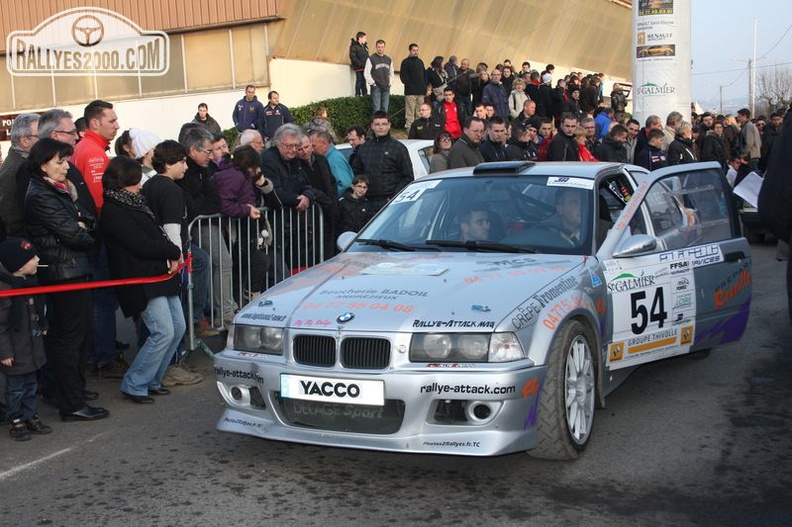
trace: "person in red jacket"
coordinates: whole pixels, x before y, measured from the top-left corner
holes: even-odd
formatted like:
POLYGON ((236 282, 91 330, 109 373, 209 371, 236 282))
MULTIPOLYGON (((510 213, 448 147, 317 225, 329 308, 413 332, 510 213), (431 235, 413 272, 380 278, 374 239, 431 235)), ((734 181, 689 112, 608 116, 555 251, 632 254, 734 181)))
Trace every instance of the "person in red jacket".
MULTIPOLYGON (((84 111, 84 118, 87 128, 82 140, 76 144, 70 160, 81 173, 100 216, 103 203, 103 188, 102 181, 105 170, 109 163, 107 152, 119 129, 118 119, 112 104, 101 100, 94 100, 87 105, 84 111)), ((88 363, 96 367, 100 379, 121 379, 128 367, 122 352, 117 351, 116 312, 118 308, 118 301, 114 290, 110 288, 93 290, 94 306, 94 324, 95 332, 92 348, 89 353, 88 363)), ((95 280, 105 280, 110 279, 106 248, 102 243, 97 253, 97 257, 92 274, 95 280)))
POLYGON ((87 105, 84 111, 84 117, 87 127, 84 137, 75 147, 71 162, 80 170, 99 211, 103 203, 102 177, 109 162, 107 151, 119 128, 118 119, 112 104, 101 100, 94 100, 87 105))

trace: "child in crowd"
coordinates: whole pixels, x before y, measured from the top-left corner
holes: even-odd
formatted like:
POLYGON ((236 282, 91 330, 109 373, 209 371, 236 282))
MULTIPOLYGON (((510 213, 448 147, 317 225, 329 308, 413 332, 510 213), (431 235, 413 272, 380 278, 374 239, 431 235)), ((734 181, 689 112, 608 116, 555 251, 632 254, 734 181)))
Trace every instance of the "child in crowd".
MULTIPOLYGON (((43 367, 46 361, 42 336, 47 332, 43 298, 39 296, 0 297, 0 370, 6 377, 5 399, 6 403, 6 419, 11 426, 10 433, 11 438, 18 441, 31 440, 31 434, 50 434, 52 429, 39 420, 37 410, 37 371, 43 367)), ((0 290, 32 287, 38 285, 35 276, 39 260, 35 247, 28 240, 12 237, 0 243, 0 290)))
POLYGON ((366 195, 369 187, 369 181, 367 177, 363 176, 358 176, 353 179, 352 185, 339 200, 339 206, 337 228, 336 232, 339 233, 350 231, 359 232, 373 216, 376 211, 371 205, 366 195))

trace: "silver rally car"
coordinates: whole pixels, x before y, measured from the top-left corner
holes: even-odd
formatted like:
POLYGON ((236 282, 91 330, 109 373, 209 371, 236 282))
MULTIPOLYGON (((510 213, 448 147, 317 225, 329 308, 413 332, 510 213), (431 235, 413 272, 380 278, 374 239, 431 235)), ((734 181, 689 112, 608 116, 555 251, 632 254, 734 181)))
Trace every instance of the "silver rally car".
POLYGON ((426 176, 405 187, 357 236, 348 235, 343 253, 273 287, 237 314, 224 350, 215 356, 215 374, 226 407, 217 424, 219 430, 300 443, 391 451, 486 456, 524 450, 534 456, 553 459, 575 459, 590 441, 596 408, 638 365, 672 356, 706 350, 741 338, 747 323, 751 296, 751 253, 747 241, 739 236, 738 217, 725 179, 716 163, 682 165, 649 173, 635 166, 604 163, 512 163, 488 163, 426 176))

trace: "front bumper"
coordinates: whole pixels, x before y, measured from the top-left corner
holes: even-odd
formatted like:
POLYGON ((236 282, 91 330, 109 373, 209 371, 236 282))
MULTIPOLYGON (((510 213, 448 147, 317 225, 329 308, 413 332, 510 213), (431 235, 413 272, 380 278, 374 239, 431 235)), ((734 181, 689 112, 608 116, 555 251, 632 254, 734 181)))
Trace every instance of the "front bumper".
POLYGON ((534 447, 539 398, 545 374, 545 367, 527 367, 509 369, 509 365, 497 365, 498 369, 470 368, 468 364, 455 367, 411 365, 409 369, 390 369, 378 372, 308 367, 285 362, 278 358, 226 350, 215 356, 215 372, 219 391, 226 405, 216 427, 220 430, 276 440, 328 446, 402 452, 487 456, 526 450, 534 447), (343 394, 356 382, 381 385, 384 404, 358 404, 335 400, 322 401, 321 385, 330 394, 332 385, 339 385, 343 394), (290 390, 291 397, 282 397, 283 379, 297 375, 306 386, 313 386, 313 397, 290 390))

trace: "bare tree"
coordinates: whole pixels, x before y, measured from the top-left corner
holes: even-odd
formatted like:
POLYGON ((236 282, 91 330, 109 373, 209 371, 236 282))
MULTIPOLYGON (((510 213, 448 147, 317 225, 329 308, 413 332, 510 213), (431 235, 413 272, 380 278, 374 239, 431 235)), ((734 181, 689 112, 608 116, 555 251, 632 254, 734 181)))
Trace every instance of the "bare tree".
POLYGON ((787 108, 792 100, 792 70, 787 67, 776 67, 767 71, 762 71, 758 76, 759 85, 758 96, 759 101, 762 106, 766 105, 772 111, 787 108))

